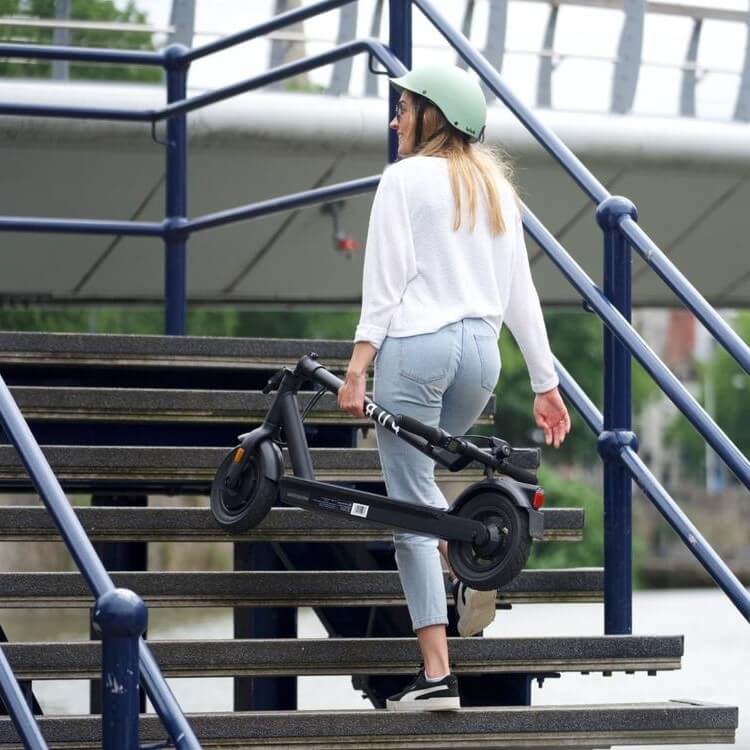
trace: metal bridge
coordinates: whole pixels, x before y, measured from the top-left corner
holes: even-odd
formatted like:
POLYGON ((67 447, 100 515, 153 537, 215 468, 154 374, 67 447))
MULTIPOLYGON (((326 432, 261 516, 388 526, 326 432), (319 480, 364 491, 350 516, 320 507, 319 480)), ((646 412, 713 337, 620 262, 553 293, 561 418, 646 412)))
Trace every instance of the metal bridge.
MULTIPOLYGON (((748 12, 638 0, 565 0, 548 4, 526 0, 473 0, 442 4, 495 67, 515 82, 519 62, 537 69, 534 85, 514 89, 613 192, 631 196, 641 208, 640 224, 716 307, 747 307, 750 289, 742 206, 748 204, 750 166, 750 55, 740 41, 734 56, 745 60, 735 69, 711 67, 701 61, 700 40, 723 29, 732 40, 747 32, 748 12), (568 13, 604 15, 619 26, 610 55, 577 54, 556 43, 568 13), (647 59, 643 48, 649 25, 666 19, 678 24, 687 42, 683 59, 668 63, 647 59), (609 104, 597 111, 552 109, 557 99, 572 100, 565 66, 588 71, 580 92, 599 83, 609 104), (731 101, 731 120, 705 120, 695 102, 712 80, 721 79, 731 101), (523 49, 511 39, 513 14, 526 13, 533 5, 542 47, 523 49), (670 117, 639 114, 636 93, 662 88, 666 69, 675 85, 663 91, 670 117)), ((386 84, 368 70, 367 60, 348 57, 311 75, 310 88, 323 88, 319 93, 282 92, 280 81, 188 116, 190 144, 187 215, 198 216, 381 172, 386 150, 386 84)), ((164 128, 152 132, 147 123, 115 123, 15 117, 0 120, 0 197, 5 215, 80 218, 82 205, 88 218, 155 222, 164 218, 164 128)), ((328 202, 192 235, 188 246, 187 285, 190 304, 358 304, 370 194, 360 194, 333 206, 328 202), (292 265, 301 272, 292 276, 284 272, 292 265), (336 230, 354 242, 334 238, 336 230)), ((2 243, 8 258, 0 282, 0 301, 12 302, 96 303, 106 301, 157 303, 163 299, 164 263, 159 238, 5 234, 2 243)), ((521 195, 596 282, 601 281, 599 241, 586 198, 564 188, 567 178, 501 103, 491 106, 487 138, 511 154, 521 195)), ((327 25, 275 30, 259 53, 243 46, 248 62, 241 75, 259 75, 300 55, 382 30, 383 2, 354 3, 325 15, 327 25)), ((54 81, 5 80, 0 83, 1 101, 124 108, 156 108, 163 104, 163 87, 65 81, 69 62, 54 61, 54 81)), ((195 27, 196 0, 174 0, 168 24, 144 26, 162 40, 188 44, 220 33, 195 27)), ((545 303, 576 304, 580 298, 529 240, 535 278, 545 303)), ((633 304, 655 306, 676 304, 672 293, 634 258, 633 304)), ((0 18, 2 25, 54 25, 59 44, 76 28, 137 29, 123 24, 94 24, 64 19, 66 2, 60 2, 58 20, 0 18)), ((415 27, 415 57, 440 55, 449 62, 455 53, 415 27)), ((191 70, 189 96, 204 93, 198 68, 191 70)), ((298 3, 275 0, 276 13, 298 3)))

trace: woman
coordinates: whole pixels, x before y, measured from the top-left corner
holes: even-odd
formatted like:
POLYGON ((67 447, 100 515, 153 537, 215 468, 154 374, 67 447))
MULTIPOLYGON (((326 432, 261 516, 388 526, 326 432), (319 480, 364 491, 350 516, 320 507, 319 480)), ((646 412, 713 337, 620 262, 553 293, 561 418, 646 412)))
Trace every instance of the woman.
MULTIPOLYGON (((496 385, 501 370, 497 341, 503 321, 509 326, 523 354, 536 395, 533 412, 548 445, 560 446, 570 428, 569 416, 561 398, 537 294, 529 270, 518 200, 498 161, 478 142, 483 136, 487 107, 479 84, 461 69, 450 66, 429 66, 390 81, 402 93, 390 127, 397 131, 399 161, 386 168, 373 201, 366 246, 361 317, 354 336, 355 346, 337 402, 340 408, 361 419, 368 368, 375 358, 374 401, 392 413, 403 413, 457 435, 465 434, 480 415, 496 385)), ((447 606, 440 554, 446 555, 445 541, 399 531, 393 534, 397 565, 425 666, 403 692, 388 699, 388 709, 444 710, 460 708, 456 677, 450 674, 446 634, 447 606)), ((388 496, 446 509, 447 502, 434 481, 434 462, 378 425, 376 434, 388 496)), ((494 619, 496 593, 476 591, 456 586, 460 635, 473 635, 494 619)))

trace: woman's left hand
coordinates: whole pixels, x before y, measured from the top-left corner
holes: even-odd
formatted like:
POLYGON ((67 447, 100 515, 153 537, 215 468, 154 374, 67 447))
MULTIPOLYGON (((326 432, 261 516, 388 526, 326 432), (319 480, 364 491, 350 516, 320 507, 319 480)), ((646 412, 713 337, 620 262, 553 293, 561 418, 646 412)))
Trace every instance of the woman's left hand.
POLYGON ((563 442, 571 427, 570 417, 564 402, 557 387, 536 396, 533 407, 533 413, 537 426, 543 429, 546 444, 558 448, 563 442))
POLYGON ((361 373, 347 372, 345 378, 344 383, 340 388, 337 395, 337 401, 338 407, 355 417, 362 418, 365 416, 363 411, 367 379, 366 373, 361 373))

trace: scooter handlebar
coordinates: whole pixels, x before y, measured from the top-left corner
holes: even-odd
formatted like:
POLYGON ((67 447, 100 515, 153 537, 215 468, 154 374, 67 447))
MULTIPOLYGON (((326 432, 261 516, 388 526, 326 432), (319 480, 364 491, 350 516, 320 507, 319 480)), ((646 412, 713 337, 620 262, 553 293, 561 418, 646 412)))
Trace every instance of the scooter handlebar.
POLYGON ((515 466, 501 459, 497 459, 470 442, 453 436, 440 428, 428 426, 413 418, 406 415, 397 415, 396 424, 407 431, 419 436, 431 443, 453 452, 468 456, 486 465, 493 466, 508 476, 522 483, 537 484, 537 477, 533 473, 515 466))
MULTIPOLYGON (((440 428, 428 426, 406 415, 399 415, 395 418, 369 399, 365 398, 365 406, 368 416, 384 425, 390 418, 407 432, 422 438, 429 444, 443 448, 452 453, 467 456, 482 463, 496 468, 517 481, 536 485, 536 476, 530 472, 498 459, 479 448, 471 442, 452 436, 440 428)), ((295 374, 317 382, 335 394, 344 382, 342 381, 318 362, 316 353, 312 353, 303 357, 299 360, 295 369, 295 374)))

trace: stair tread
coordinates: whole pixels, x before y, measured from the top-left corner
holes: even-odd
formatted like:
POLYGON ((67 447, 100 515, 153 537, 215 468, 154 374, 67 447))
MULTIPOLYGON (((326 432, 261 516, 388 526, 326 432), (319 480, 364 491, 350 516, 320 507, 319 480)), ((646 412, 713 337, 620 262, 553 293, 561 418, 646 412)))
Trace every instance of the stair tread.
MULTIPOLYGON (((149 421, 232 422, 243 421, 249 424, 261 420, 275 396, 257 391, 159 388, 96 388, 84 387, 12 386, 10 390, 26 419, 39 421, 62 420, 86 420, 134 422, 149 421)), ((305 418, 308 423, 340 423, 354 427, 370 425, 370 419, 358 420, 338 409, 334 394, 325 393, 305 418)), ((491 423, 494 416, 496 398, 492 395, 476 423, 491 423)), ((313 396, 313 392, 299 392, 298 397, 301 408, 305 408, 313 396)))
MULTIPOLYGON (((663 701, 646 703, 498 708, 468 708, 453 712, 393 712, 381 710, 240 712, 188 714, 188 719, 203 747, 216 747, 241 741, 243 747, 303 746, 309 750, 339 747, 366 747, 381 750, 403 747, 405 737, 410 747, 449 750, 457 748, 526 748, 558 746, 599 747, 603 745, 711 742, 733 742, 738 720, 737 707, 698 702, 663 701)), ((101 720, 100 716, 40 717, 40 728, 50 745, 72 742, 77 747, 100 747, 101 720)), ((140 717, 141 740, 158 740, 166 735, 157 716, 150 714, 140 717)), ((11 721, 4 717, 0 722, 0 745, 7 746, 16 736, 11 721)))
MULTIPOLYGON (((136 591, 149 606, 201 606, 205 607, 260 606, 339 606, 404 605, 404 597, 397 571, 269 571, 111 572, 115 585, 136 591)), ((603 572, 599 567, 560 570, 527 570, 498 592, 498 602, 601 601, 603 588, 603 572)), ((80 574, 76 572, 42 573, 0 573, 0 607, 90 606, 93 598, 80 574)), ((446 592, 452 602, 449 580, 445 578, 446 592)))
MULTIPOLYGON (((168 488, 207 495, 217 467, 229 448, 140 446, 82 446, 46 445, 40 447, 63 487, 83 488, 92 486, 123 487, 131 486, 168 488)), ((378 450, 366 448, 311 448, 310 453, 317 479, 333 483, 337 481, 382 482, 378 450)), ((32 490, 31 482, 18 454, 12 446, 0 446, 0 489, 32 490)), ((436 476, 440 481, 457 482, 475 481, 483 475, 481 465, 474 463, 460 472, 451 472, 441 467, 436 467, 436 476)), ((291 463, 288 452, 283 450, 286 470, 291 473, 291 463)))
MULTIPOLYGON (((388 528, 359 519, 293 508, 273 508, 258 527, 238 534, 229 534, 217 525, 208 507, 193 508, 155 507, 140 508, 122 507, 75 507, 74 511, 92 540, 233 541, 267 539, 281 541, 300 540, 331 541, 354 540, 391 540, 392 531, 388 528)), ((39 506, 0 506, 0 540, 10 541, 59 539, 59 532, 47 510, 39 506)), ((582 509, 568 508, 543 509, 545 525, 545 540, 574 541, 582 537, 584 515, 582 509)))
POLYGON ((343 340, 212 337, 149 335, 61 333, 32 332, 2 332, 0 336, 0 364, 15 363, 68 365, 99 364, 109 367, 167 367, 172 368, 231 367, 262 369, 294 364, 302 356, 314 351, 327 366, 346 366, 353 348, 352 342, 343 340))
MULTIPOLYGON (((163 673, 168 676, 311 675, 397 673, 412 675, 421 658, 415 638, 326 638, 318 639, 149 640, 150 647, 163 673)), ((581 636, 577 637, 449 639, 452 669, 457 674, 480 671, 484 673, 514 672, 659 670, 679 668, 684 649, 682 636, 581 636)), ((89 678, 99 676, 101 669, 101 644, 97 642, 59 642, 42 643, 5 643, 2 648, 17 677, 24 679, 89 678)))

